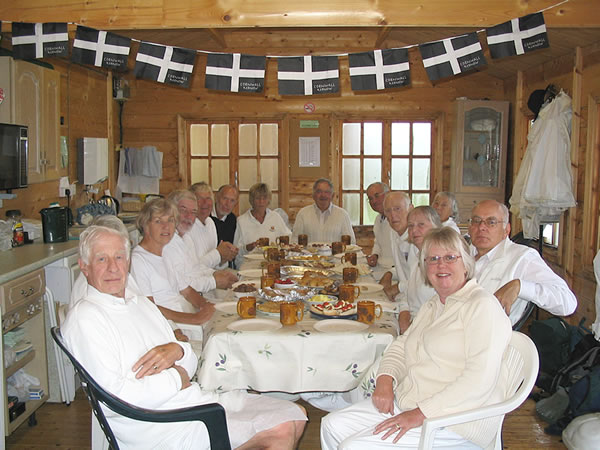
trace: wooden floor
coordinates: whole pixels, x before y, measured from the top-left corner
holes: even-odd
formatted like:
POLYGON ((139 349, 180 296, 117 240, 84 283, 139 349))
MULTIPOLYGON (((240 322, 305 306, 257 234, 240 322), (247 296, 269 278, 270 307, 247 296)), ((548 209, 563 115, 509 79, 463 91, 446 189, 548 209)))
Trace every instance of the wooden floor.
MULTIPOLYGON (((6 440, 6 448, 18 450, 25 449, 90 449, 89 429, 91 413, 87 402, 80 389, 75 400, 69 407, 62 404, 48 403, 41 407, 36 414, 38 423, 35 427, 29 427, 26 422, 22 425, 10 436, 6 440)), ((534 416, 534 404, 533 400, 527 400, 521 407, 506 417, 503 432, 504 448, 509 449, 522 450, 538 448, 553 449, 561 449, 565 448, 558 437, 546 435, 543 430, 545 424, 534 416)), ((319 423, 325 413, 301 401, 300 403, 308 410, 309 422, 299 445, 299 450, 316 450, 320 449, 319 440, 319 423)))

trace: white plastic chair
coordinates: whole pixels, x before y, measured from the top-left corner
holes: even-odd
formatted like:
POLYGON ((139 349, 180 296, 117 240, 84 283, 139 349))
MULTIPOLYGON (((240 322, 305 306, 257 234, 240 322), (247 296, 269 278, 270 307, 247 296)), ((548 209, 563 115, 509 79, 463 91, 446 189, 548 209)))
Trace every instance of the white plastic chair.
POLYGON ((436 431, 441 428, 491 417, 502 416, 496 435, 489 447, 498 450, 502 450, 502 425, 505 414, 516 409, 526 400, 532 389, 538 374, 539 360, 537 349, 531 340, 526 335, 513 330, 511 340, 503 358, 503 364, 507 366, 510 379, 507 384, 508 388, 507 398, 502 402, 467 411, 434 418, 427 419, 423 422, 419 445, 419 449, 432 449, 436 431))

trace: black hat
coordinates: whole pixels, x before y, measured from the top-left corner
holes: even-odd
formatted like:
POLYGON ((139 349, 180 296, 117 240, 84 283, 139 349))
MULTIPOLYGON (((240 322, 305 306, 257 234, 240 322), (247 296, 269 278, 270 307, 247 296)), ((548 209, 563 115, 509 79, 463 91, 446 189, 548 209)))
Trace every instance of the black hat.
POLYGON ((546 91, 545 89, 540 89, 534 91, 531 93, 527 102, 528 107, 535 115, 535 119, 537 119, 540 110, 544 102, 545 95, 546 91))

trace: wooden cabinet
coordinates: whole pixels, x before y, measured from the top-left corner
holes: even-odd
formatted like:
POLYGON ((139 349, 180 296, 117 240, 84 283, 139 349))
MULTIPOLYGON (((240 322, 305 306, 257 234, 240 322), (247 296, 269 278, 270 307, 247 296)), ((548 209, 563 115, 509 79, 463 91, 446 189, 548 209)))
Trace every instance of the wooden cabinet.
POLYGON ((5 367, 1 368, 3 381, 0 386, 2 393, 0 397, 4 411, 4 428, 6 436, 12 433, 17 427, 31 416, 48 398, 49 387, 48 382, 43 297, 45 290, 45 284, 44 269, 40 269, 10 281, 0 286, 0 301, 2 321, 2 345, 7 339, 7 333, 17 331, 21 344, 14 345, 18 355, 15 360, 6 361, 7 357, 5 351, 5 367), (29 400, 24 404, 25 410, 12 418, 8 406, 8 398, 6 380, 21 369, 39 379, 44 395, 39 399, 29 400))
POLYGON ((453 139, 453 149, 451 167, 451 190, 456 196, 459 207, 459 222, 464 222, 469 218, 472 207, 480 201, 486 199, 494 199, 500 202, 505 201, 509 102, 460 99, 456 101, 456 127, 453 139))
POLYGON ((6 84, 8 78, 8 91, 5 95, 10 97, 9 102, 0 114, 4 121, 28 126, 28 183, 34 183, 58 179, 62 176, 66 176, 68 168, 61 168, 60 141, 60 73, 42 66, 19 60, 14 60, 10 57, 0 57, 1 72, 0 79, 6 84))

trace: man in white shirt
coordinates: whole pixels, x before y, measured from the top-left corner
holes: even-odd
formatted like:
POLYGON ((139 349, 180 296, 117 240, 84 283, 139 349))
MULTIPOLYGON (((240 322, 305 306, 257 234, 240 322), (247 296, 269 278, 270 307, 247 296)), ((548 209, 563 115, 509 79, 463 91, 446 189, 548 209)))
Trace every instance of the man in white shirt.
POLYGON ((191 186, 190 189, 196 196, 198 209, 197 218, 189 232, 184 235, 184 242, 192 248, 201 264, 211 268, 224 268, 227 262, 234 260, 239 250, 231 243, 224 241, 218 241, 217 230, 214 222, 210 217, 214 204, 212 188, 206 183, 200 182, 191 186))
POLYGON ((375 238, 371 254, 367 256, 367 262, 369 266, 374 267, 378 265, 386 270, 391 269, 394 264, 391 241, 391 228, 384 214, 384 209, 383 205, 385 196, 389 191, 389 187, 385 183, 379 182, 375 182, 370 185, 366 191, 371 208, 378 213, 373 224, 373 231, 375 238))
MULTIPOLYGON (((129 242, 116 231, 105 227, 91 226, 81 234, 79 264, 89 284, 84 298, 70 310, 62 330, 68 348, 96 381, 108 391, 125 401, 143 408, 154 409, 172 409, 215 402, 219 403, 225 408, 231 445, 235 448, 245 443, 251 448, 294 448, 302 433, 306 418, 301 409, 292 403, 267 397, 251 395, 241 391, 218 394, 202 391, 198 384, 189 381, 196 371, 197 359, 189 344, 177 341, 167 322, 154 304, 144 297, 133 293, 126 287, 129 264, 129 242)), ((201 422, 156 423, 131 420, 104 408, 107 419, 120 445, 125 448, 206 449, 210 447, 205 425, 201 422)))
POLYGON ((495 294, 508 315, 513 325, 520 319, 527 306, 527 302, 531 302, 553 314, 563 316, 573 313, 577 306, 577 300, 565 281, 553 272, 536 250, 526 246, 514 243, 508 237, 510 233, 509 212, 506 206, 494 200, 484 200, 475 206, 472 211, 469 228, 469 233, 472 243, 472 252, 476 260, 475 276, 482 287, 495 294))
POLYGON ((200 293, 205 293, 216 288, 223 289, 229 289, 239 278, 230 270, 215 270, 202 264, 190 250, 182 238, 193 227, 197 214, 197 201, 193 193, 188 190, 175 190, 167 198, 177 206, 179 213, 179 221, 176 232, 170 242, 164 247, 162 255, 165 260, 170 279, 175 280, 180 289, 190 286, 200 293))
MULTIPOLYGON (((408 214, 413 207, 410 197, 406 193, 399 191, 394 191, 386 194, 384 201, 384 213, 388 221, 391 228, 390 237, 392 251, 397 279, 401 282, 407 281, 410 275, 411 269, 410 263, 417 263, 416 250, 411 250, 414 246, 408 242, 408 233, 407 229, 408 221, 408 214)), ((387 272, 381 280, 388 298, 393 299, 399 292, 398 284, 391 284, 392 272, 387 272)))
POLYGON ((324 242, 328 243, 340 241, 342 235, 350 235, 352 244, 356 243, 355 237, 349 215, 343 208, 333 205, 332 201, 334 194, 334 189, 333 184, 329 179, 322 178, 315 181, 313 188, 313 196, 314 204, 302 208, 298 213, 295 220, 292 236, 295 241, 300 234, 307 234, 309 242, 324 242))

